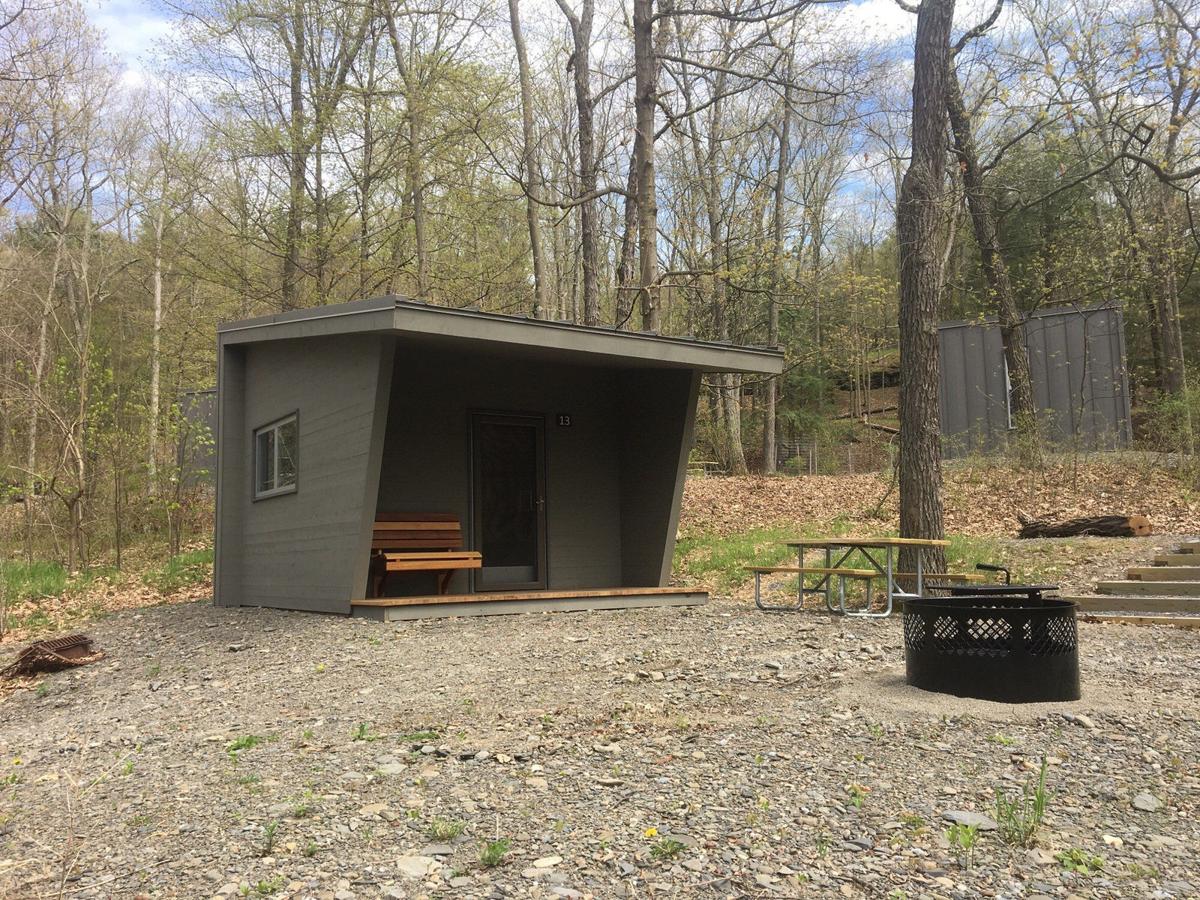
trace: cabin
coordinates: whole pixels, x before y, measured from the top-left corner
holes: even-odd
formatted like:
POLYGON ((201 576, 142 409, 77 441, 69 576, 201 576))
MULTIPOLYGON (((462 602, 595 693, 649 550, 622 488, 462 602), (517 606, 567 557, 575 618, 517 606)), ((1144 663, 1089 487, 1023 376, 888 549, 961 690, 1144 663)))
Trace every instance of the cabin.
POLYGON ((354 615, 386 620, 455 615, 703 603, 704 593, 667 586, 701 380, 705 372, 781 373, 780 351, 446 307, 389 296, 223 324, 218 329, 215 602, 222 607, 253 606, 354 615))

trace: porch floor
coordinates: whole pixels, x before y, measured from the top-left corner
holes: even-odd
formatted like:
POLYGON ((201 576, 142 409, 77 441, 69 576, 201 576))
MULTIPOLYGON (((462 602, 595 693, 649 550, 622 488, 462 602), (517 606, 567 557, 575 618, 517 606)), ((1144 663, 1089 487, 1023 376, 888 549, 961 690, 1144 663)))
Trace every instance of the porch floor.
POLYGON ((382 621, 397 621, 439 617, 497 615, 531 612, 557 612, 675 606, 695 606, 707 603, 707 592, 678 588, 647 587, 580 590, 547 590, 501 593, 486 593, 366 599, 351 601, 352 615, 382 621))

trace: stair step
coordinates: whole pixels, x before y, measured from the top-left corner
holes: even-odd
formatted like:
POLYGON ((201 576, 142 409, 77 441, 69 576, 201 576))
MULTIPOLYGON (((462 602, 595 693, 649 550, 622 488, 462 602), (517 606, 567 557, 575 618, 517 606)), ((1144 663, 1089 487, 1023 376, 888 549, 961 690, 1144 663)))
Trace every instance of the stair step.
POLYGON ((1200 580, 1200 566, 1161 566, 1157 567, 1139 567, 1127 569, 1127 577, 1131 580, 1154 581, 1195 581, 1200 580))
POLYGON ((1180 581, 1153 581, 1120 580, 1096 583, 1096 592, 1100 594, 1137 596, 1157 596, 1188 597, 1200 598, 1200 582, 1180 581))
POLYGON ((1200 563, 1200 557, 1195 553, 1170 553, 1156 555, 1153 559, 1154 566, 1174 566, 1178 565, 1187 566, 1194 566, 1200 563))
POLYGON ((1181 553, 1200 553, 1200 540, 1189 540, 1181 542, 1176 552, 1181 553))
POLYGON ((1093 612, 1166 613, 1200 613, 1200 599, 1168 596, 1135 596, 1108 595, 1104 596, 1065 596, 1061 599, 1074 600, 1078 604, 1080 613, 1093 612))

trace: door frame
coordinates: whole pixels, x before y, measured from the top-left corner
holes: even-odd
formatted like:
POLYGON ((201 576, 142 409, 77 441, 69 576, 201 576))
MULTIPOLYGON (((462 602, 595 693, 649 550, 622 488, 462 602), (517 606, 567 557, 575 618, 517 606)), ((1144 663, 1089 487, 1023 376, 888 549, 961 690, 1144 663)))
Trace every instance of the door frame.
POLYGON ((535 499, 537 533, 535 540, 537 579, 525 582, 511 582, 498 585, 481 586, 482 570, 470 570, 470 591, 476 593, 547 589, 549 582, 548 560, 547 473, 546 416, 542 413, 487 409, 468 410, 468 471, 469 475, 468 528, 471 549, 482 551, 479 532, 481 524, 478 506, 479 484, 476 425, 481 422, 497 422, 503 424, 522 424, 535 428, 535 477, 540 497, 535 499))

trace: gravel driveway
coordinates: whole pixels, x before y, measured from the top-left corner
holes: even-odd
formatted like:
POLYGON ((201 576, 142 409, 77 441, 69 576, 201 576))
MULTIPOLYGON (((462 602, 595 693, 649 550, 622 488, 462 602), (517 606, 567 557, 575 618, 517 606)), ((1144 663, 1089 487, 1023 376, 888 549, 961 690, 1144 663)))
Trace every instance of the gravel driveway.
POLYGON ((856 896, 889 897, 1200 897, 1200 633, 1173 629, 1081 624, 1084 699, 1077 703, 1014 707, 927 694, 905 686, 899 622, 848 622, 819 615, 768 616, 719 600, 699 609, 510 616, 388 625, 333 617, 191 604, 118 613, 91 628, 107 659, 16 688, 0 699, 0 895, 7 897, 553 897, 856 896), (1013 847, 992 830, 997 789, 1013 796, 1035 781, 1044 755, 1051 798, 1035 847, 1013 847), (949 847, 945 814, 982 822, 973 850, 949 847))

